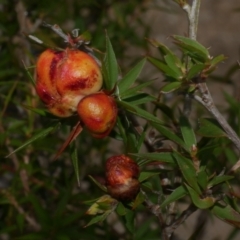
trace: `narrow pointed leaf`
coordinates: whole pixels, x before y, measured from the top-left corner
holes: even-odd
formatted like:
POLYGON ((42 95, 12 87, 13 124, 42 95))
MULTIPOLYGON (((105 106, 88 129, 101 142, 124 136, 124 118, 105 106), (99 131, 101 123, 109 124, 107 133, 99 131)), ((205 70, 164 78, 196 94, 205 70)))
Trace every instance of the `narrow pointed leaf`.
POLYGON ((169 83, 165 85, 161 88, 161 92, 165 93, 169 93, 174 91, 180 88, 182 84, 181 82, 172 82, 170 83, 169 83))
POLYGON ((137 94, 132 96, 124 99, 124 101, 128 102, 134 105, 137 105, 144 104, 144 103, 156 101, 156 98, 155 97, 150 95, 146 93, 139 93, 137 94))
MULTIPOLYGON (((162 56, 170 55, 174 60, 176 66, 180 68, 184 67, 184 63, 182 63, 180 59, 166 46, 163 44, 155 40, 151 39, 147 39, 154 47, 158 48, 162 56)), ((167 62, 171 63, 167 60, 166 62, 167 62)))
POLYGON ((80 186, 80 180, 79 167, 79 163, 77 151, 77 148, 74 146, 71 150, 71 157, 73 166, 77 181, 79 188, 80 186))
POLYGON ((189 151, 191 151, 192 146, 195 145, 196 147, 196 139, 195 134, 191 126, 191 125, 186 117, 182 115, 180 118, 180 127, 183 138, 185 143, 188 148, 189 151))
POLYGON ((200 209, 207 209, 213 206, 214 205, 216 200, 212 197, 207 197, 203 199, 201 198, 200 197, 196 191, 190 187, 186 185, 187 188, 191 198, 195 206, 199 208, 200 209))
POLYGON ((207 61, 210 57, 208 50, 205 47, 195 40, 193 40, 189 38, 181 36, 174 35, 173 38, 176 40, 175 43, 177 45, 184 50, 188 51, 189 55, 194 54, 196 54, 196 58, 201 58, 197 60, 202 60, 203 62, 207 61))
POLYGON ((178 79, 179 77, 179 75, 168 66, 160 60, 152 57, 148 57, 147 59, 162 72, 163 72, 163 74, 170 77, 174 79, 178 79))
POLYGON ((156 117, 147 111, 143 109, 131 104, 124 101, 118 101, 118 104, 122 106, 125 109, 130 112, 134 114, 147 120, 148 121, 156 122, 157 123, 162 124, 162 122, 156 117))
POLYGON ((83 130, 80 120, 73 128, 69 135, 65 141, 61 146, 59 150, 57 152, 54 157, 54 160, 56 160, 68 146, 68 145, 72 143, 82 131, 83 130))
POLYGON ((167 63, 168 67, 169 67, 179 76, 179 80, 181 78, 182 74, 182 73, 178 66, 177 65, 178 61, 176 60, 176 56, 175 56, 171 54, 168 54, 164 56, 165 62, 167 63))
POLYGON ((103 68, 104 78, 107 91, 108 90, 112 90, 116 84, 117 83, 118 75, 118 66, 116 58, 112 45, 108 36, 107 34, 106 37, 106 52, 105 57, 103 63, 103 68))
POLYGON ((153 176, 161 174, 160 173, 160 172, 155 170, 153 171, 142 171, 140 174, 139 179, 138 177, 139 182, 141 182, 145 181, 153 176))
POLYGON ((90 175, 87 176, 93 181, 91 182, 94 182, 103 192, 107 192, 107 188, 103 185, 101 184, 90 175))
POLYGON ((130 155, 132 155, 141 159, 145 159, 149 160, 146 162, 152 162, 157 161, 166 163, 170 163, 175 165, 175 163, 176 165, 175 160, 173 156, 173 153, 171 152, 165 152, 159 153, 153 152, 155 153, 140 153, 134 154, 136 153, 130 153, 130 155))
POLYGON ((85 228, 90 226, 91 225, 95 224, 99 222, 103 222, 108 216, 111 212, 112 211, 108 211, 103 214, 101 215, 98 215, 92 218, 88 224, 84 226, 85 228))
POLYGON ((234 176, 231 176, 223 175, 221 176, 217 176, 212 179, 208 184, 208 188, 210 188, 221 183, 228 181, 234 178, 234 176))
POLYGON ((45 129, 39 133, 35 135, 28 140, 23 144, 8 155, 5 157, 8 157, 24 148, 34 142, 37 141, 37 140, 45 137, 50 133, 56 130, 60 125, 59 121, 58 123, 52 126, 45 129))
POLYGON ((202 171, 198 172, 197 177, 198 184, 200 185, 201 189, 206 190, 208 182, 208 178, 207 174, 205 170, 200 170, 202 171))
POLYGON ((140 191, 134 201, 133 200, 132 209, 134 210, 145 201, 145 197, 141 191, 140 191))
POLYGON ((219 124, 215 119, 205 118, 206 119, 202 118, 199 122, 200 123, 199 127, 197 131, 197 134, 205 137, 224 137, 228 136, 226 134, 219 124))
POLYGON ((177 201, 177 200, 182 198, 188 194, 187 190, 182 186, 180 186, 174 190, 163 202, 161 205, 161 208, 164 208, 169 204, 173 202, 177 201))
POLYGON ((216 204, 211 210, 211 211, 215 216, 228 223, 234 226, 235 227, 240 228, 240 213, 233 209, 230 205, 226 206, 221 206, 220 204, 216 204))
POLYGON ((160 102, 155 102, 156 107, 162 111, 169 119, 170 120, 174 122, 177 122, 174 115, 173 109, 167 106, 167 105, 160 102))
POLYGON ((186 77, 187 77, 188 80, 190 80, 195 77, 199 74, 201 73, 201 72, 205 67, 205 65, 203 64, 196 64, 192 66, 188 72, 186 77))
POLYGON ((121 99, 125 100, 124 99, 137 93, 144 88, 145 88, 154 83, 157 80, 150 80, 148 81, 147 81, 136 86, 124 91, 125 92, 121 93, 121 97, 120 95, 121 99))
POLYGON ((120 202, 119 201, 118 207, 117 205, 116 212, 121 216, 122 216, 126 215, 127 211, 124 205, 120 202))
POLYGON ((176 143, 187 151, 189 151, 187 146, 181 138, 177 136, 174 132, 162 125, 155 123, 151 122, 151 125, 157 130, 164 136, 168 139, 176 143))
POLYGON ((120 80, 118 84, 119 90, 120 95, 124 94, 124 92, 130 88, 130 87, 136 80, 140 74, 146 62, 146 59, 143 59, 133 68, 120 80))
POLYGON ((125 225, 128 230, 132 233, 134 233, 135 227, 134 223, 135 217, 134 219, 135 215, 134 217, 134 212, 130 210, 128 210, 126 215, 124 217, 125 221, 125 225))
POLYGON ((184 157, 178 153, 177 152, 173 154, 178 164, 183 176, 185 180, 188 184, 190 186, 199 194, 201 194, 201 191, 199 187, 197 182, 196 171, 195 169, 192 161, 184 157))
POLYGON ((214 66, 221 62, 222 62, 226 59, 228 58, 223 55, 219 55, 215 57, 209 62, 211 62, 211 66, 214 66))

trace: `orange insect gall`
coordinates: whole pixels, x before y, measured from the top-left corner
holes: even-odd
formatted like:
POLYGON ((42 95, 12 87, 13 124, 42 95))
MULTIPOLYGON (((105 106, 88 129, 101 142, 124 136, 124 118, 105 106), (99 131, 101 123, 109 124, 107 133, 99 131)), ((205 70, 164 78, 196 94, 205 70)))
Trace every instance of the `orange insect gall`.
POLYGON ((79 102, 77 111, 81 120, 84 124, 86 128, 90 131, 93 136, 97 138, 102 138, 108 135, 114 126, 116 121, 117 115, 117 106, 113 97, 109 96, 106 94, 102 92, 98 92, 87 96, 85 97, 79 102))
POLYGON ((40 98, 46 105, 51 113, 60 117, 67 117, 72 115, 77 110, 77 106, 80 100, 85 96, 99 91, 102 86, 102 75, 99 66, 93 57, 82 51, 74 50, 68 48, 64 51, 56 51, 49 49, 45 50, 38 58, 36 66, 36 90, 40 98))

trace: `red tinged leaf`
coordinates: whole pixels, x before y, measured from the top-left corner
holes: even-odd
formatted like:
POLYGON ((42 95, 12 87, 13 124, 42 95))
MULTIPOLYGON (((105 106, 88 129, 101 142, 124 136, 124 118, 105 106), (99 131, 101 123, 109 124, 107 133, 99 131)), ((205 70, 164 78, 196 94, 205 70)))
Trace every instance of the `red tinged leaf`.
POLYGON ((56 154, 54 158, 54 160, 56 160, 66 148, 66 147, 74 141, 78 135, 82 132, 83 128, 80 121, 74 126, 74 128, 73 129, 66 140, 65 141, 56 154))

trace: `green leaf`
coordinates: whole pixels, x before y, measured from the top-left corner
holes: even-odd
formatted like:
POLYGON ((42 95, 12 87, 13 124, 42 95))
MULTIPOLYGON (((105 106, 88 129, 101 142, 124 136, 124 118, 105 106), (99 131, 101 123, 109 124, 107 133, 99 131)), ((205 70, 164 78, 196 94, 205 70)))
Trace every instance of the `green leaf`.
POLYGON ((150 85, 154 83, 153 82, 157 81, 155 80, 151 80, 147 81, 138 85, 127 90, 120 94, 122 95, 120 96, 122 100, 123 99, 124 101, 124 99, 133 95, 137 93, 144 88, 145 88, 150 85))
POLYGON ((66 207, 71 195, 71 191, 70 188, 65 190, 65 189, 60 192, 60 193, 62 197, 61 198, 55 207, 56 207, 55 210, 54 214, 56 218, 60 218, 66 209, 66 207))
POLYGON ((240 214, 229 205, 227 206, 223 206, 219 204, 216 204, 211 210, 211 211, 215 216, 228 223, 234 226, 235 227, 240 228, 240 214))
POLYGON ((210 61, 212 67, 213 66, 214 66, 223 61, 228 58, 223 55, 219 55, 215 57, 210 61))
POLYGON ((124 99, 124 101, 128 102, 134 105, 138 105, 143 104, 149 102, 156 101, 156 98, 146 93, 139 93, 137 94, 136 94, 130 97, 124 99))
POLYGON ((177 45, 183 50, 186 50, 188 55, 191 57, 192 57, 197 60, 200 60, 201 62, 205 62, 210 59, 210 56, 208 50, 202 45, 195 40, 186 37, 174 35, 173 38, 176 40, 175 43, 177 45))
POLYGON ((163 112, 171 121, 176 122, 177 122, 174 115, 173 108, 168 107, 167 105, 160 102, 154 102, 157 108, 163 112))
POLYGON ((189 70, 186 77, 189 81, 190 80, 199 74, 200 74, 201 71, 205 68, 205 64, 200 64, 200 63, 198 64, 194 64, 189 70))
POLYGON ((174 62, 174 66, 175 64, 177 68, 178 66, 178 69, 185 69, 185 63, 182 63, 180 59, 166 46, 163 44, 155 40, 151 39, 147 39, 153 46, 158 48, 161 54, 161 55, 165 57, 167 55, 169 55, 172 60, 168 59, 166 60, 165 58, 165 61, 171 65, 172 62, 174 62))
POLYGON ((80 182, 79 167, 79 163, 77 149, 74 145, 74 147, 72 147, 71 152, 71 158, 74 170, 78 184, 78 186, 80 186, 80 182))
POLYGON ((187 188, 191 198, 195 206, 199 208, 200 209, 207 209, 211 207, 215 204, 216 200, 215 198, 211 197, 207 197, 202 199, 196 191, 190 187, 186 185, 187 188))
POLYGON ((128 230, 132 233, 134 233, 135 228, 134 223, 134 216, 135 218, 134 213, 132 210, 128 210, 125 216, 124 217, 125 221, 125 225, 128 230))
POLYGON ((156 117, 150 113, 148 111, 144 110, 143 109, 131 104, 124 101, 117 101, 119 105, 121 105, 123 108, 132 113, 147 120, 148 121, 156 122, 157 123, 162 124, 162 122, 156 117))
POLYGON ((220 176, 215 176, 208 184, 208 188, 210 188, 221 183, 228 181, 234 178, 234 176, 231 176, 224 175, 220 176))
POLYGON ((170 67, 179 77, 177 78, 181 79, 182 75, 182 73, 178 66, 177 65, 179 62, 178 58, 176 61, 176 57, 177 58, 175 55, 171 54, 166 54, 164 57, 166 64, 167 62, 168 67, 170 67))
POLYGON ((55 131, 60 125, 59 121, 58 123, 50 127, 47 127, 49 128, 43 130, 39 133, 30 138, 30 139, 23 144, 8 155, 7 154, 6 158, 19 151, 29 145, 37 140, 47 136, 47 135, 53 131, 55 131))
POLYGON ((203 190, 206 190, 208 182, 208 177, 206 172, 205 169, 202 169, 202 170, 198 172, 197 177, 198 184, 200 185, 203 190))
POLYGON ((165 93, 169 93, 174 91, 180 88, 182 84, 181 82, 172 82, 170 83, 169 83, 165 85, 161 88, 161 92, 165 93))
POLYGON ((165 163, 176 164, 172 152, 165 152, 157 153, 153 152, 155 153, 130 153, 128 154, 137 157, 141 159, 146 159, 146 161, 142 162, 138 161, 139 165, 142 165, 151 162, 157 161, 165 163))
POLYGON ((130 88, 130 87, 136 80, 140 74, 144 65, 145 65, 146 61, 145 57, 143 60, 142 60, 133 68, 120 80, 118 84, 120 96, 124 94, 124 92, 130 88))
POLYGON ((181 138, 179 138, 174 132, 169 129, 165 127, 162 125, 155 123, 151 122, 151 125, 163 135, 168 139, 176 143, 187 151, 189 151, 188 147, 181 138))
POLYGON ((90 175, 87 176, 100 188, 103 192, 107 192, 107 188, 103 185, 101 184, 97 181, 90 175))
POLYGON ((168 54, 173 55, 174 55, 173 53, 168 47, 161 43, 155 40, 151 39, 147 39, 153 46, 159 49, 160 53, 164 56, 168 54))
POLYGON ((174 156, 178 164, 184 178, 188 184, 190 186, 199 194, 201 194, 201 191, 199 187, 197 182, 196 171, 195 169, 192 161, 184 157, 180 154, 176 152, 175 151, 174 156))
POLYGON ((49 226, 50 222, 50 216, 48 214, 50 213, 46 210, 48 209, 44 209, 41 204, 40 201, 39 197, 36 196, 32 194, 27 197, 31 204, 34 210, 34 212, 37 218, 37 221, 43 226, 49 226))
POLYGON ((138 152, 137 145, 137 138, 135 132, 134 132, 132 124, 130 124, 129 128, 127 130, 127 139, 126 148, 126 152, 138 152))
POLYGON ((106 52, 105 57, 103 63, 103 71, 106 88, 108 90, 112 90, 116 84, 117 83, 118 75, 118 66, 116 58, 112 45, 108 36, 107 34, 106 36, 106 52))
POLYGON ((139 182, 141 182, 145 181, 153 176, 161 174, 160 173, 159 169, 158 171, 154 170, 151 171, 142 171, 140 174, 139 179, 138 177, 139 182))
POLYGON ((179 125, 180 123, 180 127, 184 141, 187 147, 188 147, 188 151, 190 152, 192 148, 192 146, 197 144, 195 135, 194 131, 191 126, 188 119, 183 115, 180 118, 179 125))
POLYGON ((122 216, 126 215, 127 211, 124 205, 120 202, 119 201, 118 207, 117 205, 116 212, 121 216, 122 216))
POLYGON ((197 129, 197 134, 206 137, 210 137, 215 138, 220 137, 224 137, 228 136, 226 134, 219 124, 215 119, 205 118, 203 118, 199 120, 200 125, 199 126, 198 131, 197 129))
POLYGON ((85 228, 90 226, 91 225, 95 224, 99 222, 103 222, 108 216, 111 212, 112 211, 106 211, 104 214, 100 215, 98 215, 92 218, 88 224, 84 226, 85 228))
POLYGON ((140 191, 136 197, 132 205, 132 209, 134 210, 135 209, 145 201, 145 197, 141 191, 140 191))
MULTIPOLYGON (((35 80, 33 76, 34 75, 30 73, 29 69, 33 68, 31 67, 26 67, 25 63, 23 62, 24 67, 27 74, 27 75, 31 81, 32 85, 35 86, 35 80)), ((35 69, 35 66, 34 67, 35 69)))
POLYGON ((180 199, 187 195, 189 193, 185 190, 187 189, 182 186, 180 186, 174 190, 163 202, 161 205, 161 208, 164 208, 169 204, 178 200, 179 199, 180 199))
POLYGON ((148 57, 147 59, 155 66, 164 74, 167 76, 171 77, 171 78, 179 80, 177 79, 179 79, 179 75, 168 66, 160 60, 152 57, 148 57))

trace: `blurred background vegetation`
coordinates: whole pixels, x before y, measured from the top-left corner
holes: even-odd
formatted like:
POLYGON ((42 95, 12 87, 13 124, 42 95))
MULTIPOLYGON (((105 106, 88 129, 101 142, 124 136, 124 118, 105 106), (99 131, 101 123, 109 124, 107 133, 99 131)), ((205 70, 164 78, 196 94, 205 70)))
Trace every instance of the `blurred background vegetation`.
MULTIPOLYGON (((169 44, 171 42, 167 37, 173 34, 187 34, 187 23, 185 15, 173 1, 135 0, 129 1, 121 0, 83 1, 79 0, 41 1, 34 1, 28 0, 16 1, 0 0, 0 161, 0 239, 4 240, 17 239, 57 239, 62 240, 73 239, 132 239, 125 226, 115 215, 101 224, 83 228, 91 218, 85 215, 88 206, 82 202, 98 197, 101 193, 99 189, 88 179, 88 173, 103 182, 103 163, 107 157, 116 153, 121 153, 122 147, 120 143, 109 138, 102 140, 96 140, 84 132, 78 139, 78 156, 81 161, 80 172, 82 186, 78 187, 71 160, 67 151, 57 160, 53 160, 54 155, 65 139, 70 129, 69 123, 62 121, 61 127, 57 126, 48 137, 39 140, 6 158, 6 156, 12 152, 33 136, 44 129, 48 129, 55 121, 54 117, 48 118, 30 110, 30 108, 44 108, 37 96, 28 74, 34 74, 33 68, 37 57, 43 49, 25 38, 23 34, 31 34, 51 44, 63 46, 63 41, 50 30, 41 26, 42 21, 52 24, 58 24, 66 33, 78 27, 82 32, 88 30, 92 36, 91 46, 101 51, 105 50, 105 31, 107 31, 113 45, 121 70, 125 73, 143 56, 155 50, 149 46, 145 38, 155 38, 169 44)), ((210 52, 214 55, 222 53, 230 57, 212 77, 213 94, 217 105, 223 107, 234 126, 234 108, 222 105, 223 91, 239 98, 239 75, 237 61, 239 57, 239 13, 235 10, 238 6, 223 0, 217 2, 209 1, 203 1, 199 26, 199 41, 206 46, 211 47, 210 52)), ((139 232, 135 239, 158 239, 159 230, 153 218, 144 213, 139 215, 139 232), (149 221, 145 222, 147 216, 149 221)), ((161 78, 155 69, 147 64, 140 78, 150 80, 158 77, 158 89, 161 85, 161 78)), ((213 232, 210 236, 216 236, 213 232)))

